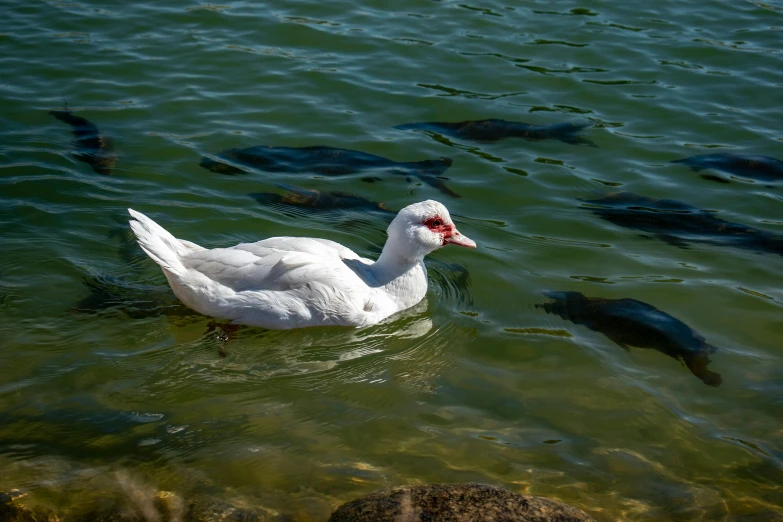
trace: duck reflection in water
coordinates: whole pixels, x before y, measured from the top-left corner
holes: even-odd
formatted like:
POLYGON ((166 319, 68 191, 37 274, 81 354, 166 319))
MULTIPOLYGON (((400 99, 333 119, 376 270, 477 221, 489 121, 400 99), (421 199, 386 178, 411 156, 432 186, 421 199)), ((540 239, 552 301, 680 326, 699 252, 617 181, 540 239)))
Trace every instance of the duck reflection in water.
POLYGON ((321 146, 292 147, 255 146, 257 147, 226 149, 218 153, 217 157, 230 163, 219 161, 206 157, 201 159, 200 166, 214 172, 231 175, 246 174, 244 167, 270 172, 276 172, 300 174, 307 173, 325 176, 337 176, 355 174, 375 170, 380 170, 403 176, 413 176, 443 193, 456 198, 461 197, 447 187, 440 176, 452 165, 452 159, 444 157, 436 160, 427 160, 411 162, 399 162, 383 157, 359 151, 321 146))
MULTIPOLYGON (((672 163, 681 163, 689 166, 693 171, 698 172, 707 169, 719 170, 741 178, 768 182, 783 181, 783 161, 772 157, 731 153, 714 153, 712 154, 695 155, 687 158, 672 161, 672 163)), ((730 183, 727 179, 715 175, 703 174, 702 178, 723 183, 730 183)))
POLYGON ((650 233, 672 245, 685 248, 689 242, 696 242, 717 245, 722 245, 754 251, 783 255, 783 236, 779 236, 763 230, 740 224, 721 220, 711 213, 675 200, 649 198, 629 192, 618 192, 596 199, 583 201, 592 205, 588 208, 596 215, 616 225, 650 233))
POLYGON ((588 297, 578 292, 571 291, 545 292, 550 301, 536 305, 550 313, 603 334, 628 352, 630 346, 654 349, 671 357, 683 361, 692 373, 706 384, 715 388, 722 383, 721 375, 707 369, 710 360, 708 355, 715 352, 716 348, 707 343, 703 337, 678 319, 649 304, 631 298, 617 299, 607 299, 595 297, 588 297))
POLYGON ((71 110, 53 110, 49 113, 59 120, 71 125, 79 152, 74 154, 77 159, 90 165, 96 173, 104 175, 111 175, 117 158, 110 140, 91 122, 85 118, 74 115, 71 110))
POLYGON ((456 122, 423 122, 404 124, 393 127, 400 130, 409 130, 428 131, 465 140, 489 142, 493 142, 508 138, 520 138, 531 141, 547 140, 552 139, 574 145, 584 144, 593 147, 597 147, 593 142, 579 135, 582 130, 592 125, 588 124, 560 123, 546 125, 536 125, 520 122, 515 122, 497 119, 456 122))

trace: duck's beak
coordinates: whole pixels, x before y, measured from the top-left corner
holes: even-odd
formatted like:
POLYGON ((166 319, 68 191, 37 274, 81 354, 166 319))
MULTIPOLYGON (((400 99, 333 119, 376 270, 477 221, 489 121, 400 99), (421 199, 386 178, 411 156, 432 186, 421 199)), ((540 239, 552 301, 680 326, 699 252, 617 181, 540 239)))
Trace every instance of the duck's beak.
POLYGON ((472 240, 466 236, 462 235, 455 227, 452 232, 452 233, 444 238, 444 244, 452 244, 468 248, 476 248, 477 244, 472 240))

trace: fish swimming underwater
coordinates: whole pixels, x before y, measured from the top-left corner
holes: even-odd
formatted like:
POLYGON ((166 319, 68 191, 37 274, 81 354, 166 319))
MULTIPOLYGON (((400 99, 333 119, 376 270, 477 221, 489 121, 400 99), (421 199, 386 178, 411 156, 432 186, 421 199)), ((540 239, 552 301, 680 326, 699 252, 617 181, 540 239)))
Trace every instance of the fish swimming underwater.
POLYGON ((708 370, 709 355, 718 350, 706 342, 704 338, 681 321, 651 305, 631 298, 615 299, 607 299, 587 296, 575 291, 543 292, 551 301, 536 305, 550 313, 603 334, 628 352, 630 346, 654 349, 671 357, 683 361, 692 373, 706 384, 715 387, 722 383, 722 377, 717 373, 708 370))
MULTIPOLYGON (((783 181, 783 161, 772 157, 731 153, 715 153, 711 154, 696 155, 686 158, 672 161, 672 163, 681 163, 689 166, 693 171, 698 172, 707 169, 715 169, 743 178, 768 182, 783 181)), ((703 178, 724 183, 729 183, 727 179, 709 175, 702 175, 703 178)))
POLYGON ((117 158, 110 140, 93 123, 86 119, 75 115, 69 110, 53 110, 49 113, 59 120, 71 125, 79 151, 73 155, 79 160, 89 164, 96 173, 104 175, 111 175, 117 158))
POLYGON ((383 170, 395 174, 406 176, 412 175, 429 185, 450 196, 459 198, 460 196, 447 187, 439 176, 452 165, 452 159, 444 157, 437 160, 427 160, 412 162, 397 162, 387 158, 359 151, 321 146, 292 147, 257 146, 243 149, 226 149, 218 153, 218 157, 234 164, 228 164, 205 157, 200 162, 201 166, 214 172, 225 174, 235 174, 246 173, 241 167, 248 167, 268 172, 301 173, 309 173, 326 176, 336 176, 353 174, 373 170, 383 170))
POLYGON ((500 119, 483 120, 456 122, 421 122, 400 125, 393 127, 400 130, 414 130, 429 131, 465 140, 493 142, 513 137, 534 141, 552 139, 561 141, 572 145, 585 144, 596 148, 595 143, 577 134, 582 130, 592 125, 588 124, 561 123, 546 125, 536 125, 520 122, 513 122, 500 119))
POLYGON ((617 192, 592 200, 581 200, 592 205, 589 210, 600 217, 616 225, 650 233, 669 244, 680 247, 686 247, 689 242, 693 242, 734 247, 759 252, 765 252, 783 255, 783 236, 779 236, 763 230, 741 224, 725 221, 715 217, 714 213, 705 211, 675 200, 649 198, 629 192, 617 192))
POLYGON ((383 203, 378 203, 350 193, 342 192, 327 192, 284 185, 280 185, 288 191, 284 194, 274 193, 252 193, 248 195, 259 203, 267 205, 283 205, 318 210, 359 210, 373 212, 378 212, 393 218, 397 213, 386 208, 383 203))

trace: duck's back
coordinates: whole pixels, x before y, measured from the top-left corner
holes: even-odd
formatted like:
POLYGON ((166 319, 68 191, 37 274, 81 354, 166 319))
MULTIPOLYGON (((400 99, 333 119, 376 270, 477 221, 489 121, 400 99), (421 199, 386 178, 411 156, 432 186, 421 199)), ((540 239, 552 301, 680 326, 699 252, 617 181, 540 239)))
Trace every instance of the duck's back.
POLYGON ((178 297, 191 307, 205 314, 229 319, 235 322, 271 328, 285 328, 320 325, 349 325, 372 324, 375 314, 384 310, 387 303, 379 301, 370 272, 366 270, 373 262, 361 258, 351 250, 329 240, 313 238, 277 237, 254 243, 243 243, 233 247, 194 251, 182 257, 182 263, 187 269, 186 273, 176 281, 169 279, 178 297))
POLYGON ((244 243, 228 248, 218 248, 193 252, 181 259, 187 268, 198 272, 236 292, 259 290, 287 291, 311 281, 319 281, 325 283, 349 284, 354 279, 361 281, 360 277, 342 261, 346 259, 361 259, 354 252, 332 241, 312 238, 279 237, 253 243, 244 243))

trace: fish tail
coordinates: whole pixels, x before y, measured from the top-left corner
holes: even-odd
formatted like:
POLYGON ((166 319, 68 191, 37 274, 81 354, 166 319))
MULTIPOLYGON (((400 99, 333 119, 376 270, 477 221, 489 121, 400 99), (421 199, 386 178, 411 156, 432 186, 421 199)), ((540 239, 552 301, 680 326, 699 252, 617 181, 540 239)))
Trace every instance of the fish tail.
POLYGON ((577 124, 568 124, 561 129, 562 134, 556 137, 558 140, 568 144, 575 145, 585 144, 591 147, 598 148, 598 145, 594 142, 578 134, 585 129, 593 126, 593 123, 579 123, 577 124))
POLYGON ((559 137, 559 141, 572 145, 580 145, 584 144, 594 148, 599 148, 597 144, 591 140, 581 136, 577 135, 567 135, 560 138, 559 137))
POLYGON ((591 128, 595 125, 591 122, 584 122, 582 123, 574 123, 570 125, 571 127, 570 132, 573 133, 579 132, 587 128, 591 128))
POLYGON ((685 358, 684 362, 694 376, 698 377, 703 382, 709 386, 718 387, 722 383, 722 379, 721 375, 708 369, 707 367, 711 361, 708 356, 709 350, 715 348, 705 343, 704 344, 705 350, 689 358, 685 358))
POLYGON ((416 175, 420 180, 436 189, 445 194, 455 198, 461 198, 462 196, 456 193, 452 190, 441 180, 437 176, 427 175, 416 175))
POLYGON ((722 383, 722 377, 720 374, 705 369, 703 373, 699 376, 702 381, 706 384, 713 387, 719 387, 722 383))
POLYGON ((72 124, 78 124, 76 118, 71 111, 66 109, 67 110, 52 110, 48 113, 53 116, 57 119, 65 123, 72 124))
POLYGON ((568 317, 566 304, 567 300, 567 296, 565 292, 549 291, 543 291, 539 293, 547 299, 542 303, 537 303, 533 306, 538 309, 543 309, 546 313, 559 316, 566 319, 568 317))

